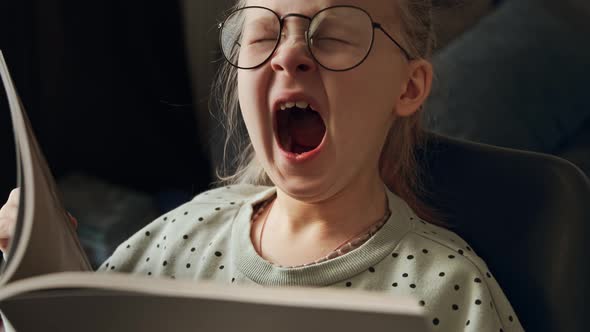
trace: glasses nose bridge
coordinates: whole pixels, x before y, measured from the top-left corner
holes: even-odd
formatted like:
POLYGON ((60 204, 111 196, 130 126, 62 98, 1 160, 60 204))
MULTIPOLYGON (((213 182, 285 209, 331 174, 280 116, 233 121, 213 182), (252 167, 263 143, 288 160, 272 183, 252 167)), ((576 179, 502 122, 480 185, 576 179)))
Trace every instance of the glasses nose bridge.
POLYGON ((307 21, 307 24, 302 26, 303 25, 290 24, 296 27, 294 30, 296 32, 295 37, 303 37, 304 42, 307 42, 307 33, 312 20, 312 18, 301 14, 294 13, 290 13, 280 18, 281 34, 281 39, 283 40, 290 36, 287 35, 293 35, 293 33, 290 29, 286 28, 287 24, 287 18, 298 18, 307 21))

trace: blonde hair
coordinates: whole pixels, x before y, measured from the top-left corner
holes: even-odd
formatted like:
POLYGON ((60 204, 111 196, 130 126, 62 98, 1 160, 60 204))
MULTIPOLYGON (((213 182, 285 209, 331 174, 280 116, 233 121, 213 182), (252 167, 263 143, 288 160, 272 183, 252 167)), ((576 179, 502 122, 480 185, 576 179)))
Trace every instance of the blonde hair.
MULTIPOLYGON (((258 161, 246 130, 239 107, 237 88, 237 69, 224 61, 221 66, 212 92, 213 106, 226 118, 221 122, 226 134, 225 138, 222 164, 217 168, 218 183, 225 185, 243 183, 259 185, 274 185, 258 161)), ((420 181, 421 176, 416 154, 417 149, 424 147, 425 137, 421 122, 422 109, 411 116, 396 119, 390 129, 383 148, 379 164, 382 179, 389 189, 405 200, 408 205, 423 219, 436 223, 443 224, 436 212, 420 199, 425 195, 420 181)), ((399 0, 397 4, 402 34, 402 42, 413 59, 429 59, 435 43, 431 13, 432 5, 431 0, 399 0)), ((245 6, 245 0, 238 0, 229 11, 245 6)))

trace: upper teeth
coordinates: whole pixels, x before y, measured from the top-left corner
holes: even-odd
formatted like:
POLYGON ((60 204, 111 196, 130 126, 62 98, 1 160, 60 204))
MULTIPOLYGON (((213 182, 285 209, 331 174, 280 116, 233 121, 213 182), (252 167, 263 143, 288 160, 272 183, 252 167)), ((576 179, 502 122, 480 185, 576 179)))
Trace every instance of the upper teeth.
POLYGON ((283 110, 290 108, 297 107, 301 109, 304 109, 311 105, 308 103, 304 101, 298 101, 296 102, 287 102, 280 104, 280 109, 283 110))

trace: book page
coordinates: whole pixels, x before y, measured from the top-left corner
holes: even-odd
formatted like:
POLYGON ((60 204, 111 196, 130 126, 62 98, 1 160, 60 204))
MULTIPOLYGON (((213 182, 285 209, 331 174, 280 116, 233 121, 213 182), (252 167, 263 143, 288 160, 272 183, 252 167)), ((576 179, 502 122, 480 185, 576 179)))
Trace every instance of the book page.
POLYGON ((17 94, 2 53, 0 51, 0 72, 9 103, 16 144, 18 167, 18 185, 21 189, 21 195, 16 227, 7 259, 6 265, 0 278, 0 285, 11 281, 48 273, 66 271, 86 271, 91 270, 91 266, 77 238, 74 227, 71 223, 61 202, 54 180, 37 142, 22 104, 17 94))
POLYGON ((356 332, 366 330, 373 332, 409 331, 418 332, 429 331, 421 309, 415 300, 376 292, 355 291, 320 288, 269 288, 220 284, 202 281, 162 279, 113 273, 93 273, 69 272, 49 275, 18 281, 0 290, 0 300, 3 310, 14 326, 23 331, 51 330, 68 331, 242 331, 271 332, 321 331, 356 332), (35 313, 33 320, 28 313, 35 313))

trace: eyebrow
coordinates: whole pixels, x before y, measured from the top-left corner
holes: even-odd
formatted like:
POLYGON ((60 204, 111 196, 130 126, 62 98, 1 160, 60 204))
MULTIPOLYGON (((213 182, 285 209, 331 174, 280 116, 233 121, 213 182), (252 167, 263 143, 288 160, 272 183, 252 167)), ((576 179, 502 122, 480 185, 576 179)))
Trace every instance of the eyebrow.
POLYGON ((326 8, 334 6, 335 5, 331 5, 319 7, 318 5, 314 5, 314 6, 303 12, 295 11, 297 12, 289 11, 287 12, 270 7, 265 7, 270 9, 279 15, 282 19, 285 15, 295 13, 303 15, 310 17, 312 17, 317 13, 322 10, 326 8))
POLYGON ((246 24, 250 24, 268 29, 269 29, 273 28, 275 20, 271 17, 267 17, 259 16, 260 17, 249 18, 247 17, 244 22, 246 24))

